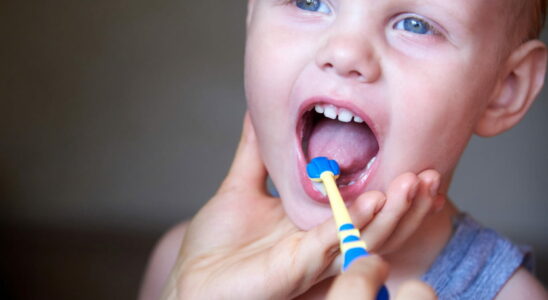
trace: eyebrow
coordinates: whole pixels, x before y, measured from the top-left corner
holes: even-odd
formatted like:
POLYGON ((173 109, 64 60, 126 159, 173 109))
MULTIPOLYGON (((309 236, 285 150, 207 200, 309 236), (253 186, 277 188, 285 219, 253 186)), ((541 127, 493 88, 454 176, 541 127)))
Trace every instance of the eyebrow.
POLYGON ((402 0, 400 1, 411 6, 426 7, 434 7, 442 9, 446 13, 457 21, 462 25, 466 25, 465 18, 459 13, 463 10, 456 8, 451 8, 447 5, 453 5, 457 3, 460 3, 464 1, 475 1, 473 0, 443 0, 443 5, 440 5, 440 0, 402 0))
MULTIPOLYGON (((461 4, 466 1, 469 1, 475 3, 476 0, 408 0, 399 0, 399 3, 410 7, 429 8, 434 8, 441 11, 443 15, 449 17, 452 22, 456 23, 458 27, 463 29, 463 33, 465 34, 472 31, 472 24, 469 22, 467 16, 463 14, 464 10, 462 8, 459 4, 461 4)), ((444 24, 448 23, 442 19, 438 17, 439 18, 434 18, 437 23, 444 24)), ((490 0, 483 0, 486 1, 492 1, 490 0)))

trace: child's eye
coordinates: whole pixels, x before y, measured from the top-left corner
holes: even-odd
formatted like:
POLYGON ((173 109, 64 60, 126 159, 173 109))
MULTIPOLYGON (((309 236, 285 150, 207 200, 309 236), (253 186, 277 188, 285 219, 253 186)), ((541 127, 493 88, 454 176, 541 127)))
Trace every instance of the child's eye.
POLYGON ((407 17, 397 22, 394 26, 395 29, 408 31, 409 32, 422 35, 430 35, 437 34, 437 32, 433 26, 427 22, 417 17, 407 17))
POLYGON ((314 12, 318 12, 326 14, 332 13, 329 7, 321 0, 295 0, 295 5, 301 9, 314 12))

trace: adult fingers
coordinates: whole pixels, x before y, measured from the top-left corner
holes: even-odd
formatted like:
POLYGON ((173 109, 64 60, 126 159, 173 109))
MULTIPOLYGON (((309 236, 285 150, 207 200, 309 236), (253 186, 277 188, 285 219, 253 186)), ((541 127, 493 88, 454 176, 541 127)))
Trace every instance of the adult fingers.
POLYGON ((381 285, 386 279, 388 275, 388 266, 379 256, 371 255, 370 256, 358 259, 351 265, 347 271, 337 277, 328 293, 327 298, 329 300, 342 299, 375 299, 381 285))
POLYGON ((416 196, 412 201, 411 206, 399 222, 393 233, 385 243, 383 246, 383 252, 390 252, 396 249, 404 243, 420 226, 427 215, 432 211, 436 201, 438 193, 438 189, 440 184, 440 174, 434 170, 427 170, 420 173, 418 177, 420 181, 418 191, 416 196))
POLYGON ((236 153, 227 177, 223 183, 220 189, 233 188, 243 188, 248 191, 251 188, 255 190, 266 194, 266 182, 267 172, 260 156, 258 143, 252 123, 248 112, 246 112, 244 119, 241 137, 236 153))
MULTIPOLYGON (((332 217, 327 221, 308 231, 304 232, 300 240, 298 256, 293 262, 292 269, 289 275, 291 282, 300 282, 302 287, 306 290, 311 286, 324 279, 340 273, 341 261, 335 258, 340 255, 337 227, 332 217), (297 278, 294 276, 304 276, 305 278, 297 278)), ((381 208, 385 201, 384 194, 373 191, 362 194, 349 208, 349 213, 354 223, 358 226, 365 224, 371 221, 377 211, 381 208)))
POLYGON ((409 208, 412 200, 415 196, 418 190, 419 184, 419 179, 414 173, 404 173, 396 178, 389 186, 387 192, 387 199, 385 205, 376 216, 362 231, 362 236, 367 245, 369 251, 377 251, 393 232, 401 218, 409 208))
POLYGON ((418 280, 410 280, 403 283, 398 292, 395 299, 398 300, 413 300, 417 299, 424 300, 433 300, 438 299, 434 291, 430 286, 425 283, 418 280))

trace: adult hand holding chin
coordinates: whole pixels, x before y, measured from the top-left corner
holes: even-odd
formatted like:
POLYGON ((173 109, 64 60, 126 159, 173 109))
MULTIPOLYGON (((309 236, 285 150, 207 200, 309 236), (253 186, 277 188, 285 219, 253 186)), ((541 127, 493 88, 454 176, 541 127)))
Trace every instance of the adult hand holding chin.
MULTIPOLYGON (((260 157, 256 136, 248 114, 246 114, 241 139, 230 171, 216 194, 197 214, 190 223, 185 234, 178 258, 163 294, 163 299, 211 299, 226 298, 249 299, 276 298, 290 299, 302 294, 324 279, 337 275, 340 271, 339 244, 335 225, 332 219, 308 231, 302 231, 288 219, 278 198, 273 197, 267 192, 266 183, 267 172, 260 157)), ((391 244, 397 245, 413 233, 435 202, 426 190, 430 187, 421 177, 427 176, 421 173, 417 177, 413 174, 405 174, 397 178, 385 194, 377 191, 366 192, 356 200, 348 210, 357 228, 369 224, 364 231, 366 241, 372 250, 383 249, 391 244), (406 228, 400 230, 400 224, 408 224, 406 228)))
MULTIPOLYGON (((368 247, 368 250, 380 254, 388 254, 398 251, 401 247, 417 230, 428 216, 440 211, 444 207, 446 200, 445 196, 439 193, 439 189, 441 180, 439 172, 429 169, 416 174, 409 172, 397 176, 389 185, 386 191, 378 196, 386 198, 385 204, 370 222, 360 225, 364 226, 361 232, 362 236, 368 247)), ((372 192, 366 192, 357 199, 368 198, 372 192)))
MULTIPOLYGON (((229 173, 214 197, 200 210, 190 223, 185 234, 178 258, 163 294, 163 299, 221 299, 225 298, 248 299, 278 298, 283 299, 293 298, 303 293, 322 280, 337 274, 340 269, 340 262, 332 263, 339 253, 336 227, 332 219, 308 231, 299 230, 288 218, 282 207, 280 199, 273 197, 267 192, 266 183, 267 173, 261 160, 254 130, 247 113, 246 115, 240 143, 229 173)), ((367 224, 383 204, 384 198, 381 193, 371 192, 369 196, 355 203, 349 210, 352 217, 357 224, 367 224)))

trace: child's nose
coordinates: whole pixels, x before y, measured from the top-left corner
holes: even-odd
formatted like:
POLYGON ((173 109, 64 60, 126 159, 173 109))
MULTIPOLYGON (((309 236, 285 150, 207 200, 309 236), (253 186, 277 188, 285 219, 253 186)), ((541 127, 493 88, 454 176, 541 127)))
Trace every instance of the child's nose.
POLYGON ((342 35, 341 34, 329 36, 326 41, 319 50, 316 57, 316 63, 318 67, 325 71, 335 71, 338 75, 365 83, 371 83, 377 80, 381 74, 381 70, 378 58, 370 41, 363 35, 358 37, 354 34, 347 33, 342 35))

